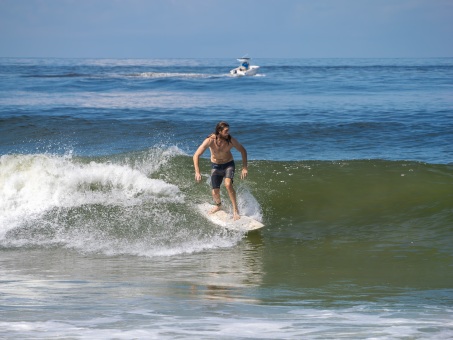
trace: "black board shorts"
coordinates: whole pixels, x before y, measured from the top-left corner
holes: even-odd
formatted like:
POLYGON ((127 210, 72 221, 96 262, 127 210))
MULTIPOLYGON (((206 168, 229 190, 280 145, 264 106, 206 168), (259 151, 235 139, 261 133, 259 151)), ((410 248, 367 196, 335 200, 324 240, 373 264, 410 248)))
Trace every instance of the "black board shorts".
POLYGON ((220 188, 220 186, 224 178, 229 178, 233 181, 234 174, 235 170, 235 163, 233 159, 232 161, 222 164, 211 163, 211 183, 212 189, 216 189, 220 188))

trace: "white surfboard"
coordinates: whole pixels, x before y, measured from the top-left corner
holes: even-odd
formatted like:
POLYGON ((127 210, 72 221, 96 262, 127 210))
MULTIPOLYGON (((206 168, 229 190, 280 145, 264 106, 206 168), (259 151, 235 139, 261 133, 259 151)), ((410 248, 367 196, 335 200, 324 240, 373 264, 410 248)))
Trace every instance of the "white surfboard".
POLYGON ((207 219, 216 224, 223 227, 230 229, 248 231, 259 229, 265 226, 260 222, 248 216, 241 215, 240 219, 235 221, 232 216, 223 210, 217 212, 212 214, 208 213, 214 208, 214 205, 204 203, 197 206, 200 211, 207 219))

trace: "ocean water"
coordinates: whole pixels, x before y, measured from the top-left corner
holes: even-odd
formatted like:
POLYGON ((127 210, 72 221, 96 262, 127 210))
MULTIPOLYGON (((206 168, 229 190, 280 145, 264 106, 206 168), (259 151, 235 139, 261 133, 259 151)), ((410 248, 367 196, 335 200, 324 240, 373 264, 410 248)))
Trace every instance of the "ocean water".
MULTIPOLYGON (((261 66, 258 76, 240 78, 229 76, 229 70, 237 66, 234 59, 48 59, 0 58, 0 337, 6 339, 428 339, 453 339, 453 59, 254 59, 252 63, 261 66), (231 132, 249 152, 249 177, 245 180, 235 179, 240 211, 265 223, 264 229, 249 233, 227 230, 212 224, 197 212, 196 204, 210 201, 208 152, 201 161, 203 183, 195 183, 192 159, 193 152, 221 119, 230 122, 231 132)), ((227 211, 231 211, 225 190, 221 189, 227 211)), ((242 159, 236 151, 235 158, 239 169, 242 159)))

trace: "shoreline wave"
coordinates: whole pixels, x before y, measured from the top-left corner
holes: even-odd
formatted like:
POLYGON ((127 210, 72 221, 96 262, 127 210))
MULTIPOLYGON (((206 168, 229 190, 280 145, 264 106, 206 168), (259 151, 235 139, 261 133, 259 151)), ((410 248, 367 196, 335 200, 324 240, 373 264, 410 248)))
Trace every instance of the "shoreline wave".
MULTIPOLYGON (((149 254, 177 253, 236 244, 242 235, 227 233, 209 224, 194 208, 194 204, 210 201, 208 159, 201 159, 202 172, 205 182, 199 185, 194 182, 190 157, 177 148, 154 148, 146 151, 99 157, 84 157, 45 155, 4 155, 0 157, 0 241, 2 245, 60 244, 115 253, 119 252, 149 254)), ((236 180, 236 187, 240 209, 249 215, 258 213, 270 230, 278 230, 281 237, 305 240, 337 236, 341 239, 355 242, 380 239, 382 244, 392 245, 395 238, 404 238, 421 246, 435 245, 440 250, 449 252, 446 237, 453 227, 452 189, 453 185, 452 166, 421 163, 374 160, 360 161, 264 161, 250 160, 249 165, 250 178, 246 181, 236 180)))

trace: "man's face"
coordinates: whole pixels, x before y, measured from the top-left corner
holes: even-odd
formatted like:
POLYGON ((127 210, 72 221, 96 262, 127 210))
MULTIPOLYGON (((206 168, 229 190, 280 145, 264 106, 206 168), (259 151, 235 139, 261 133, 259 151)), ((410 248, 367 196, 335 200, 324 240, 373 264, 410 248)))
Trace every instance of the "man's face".
POLYGON ((227 127, 225 127, 220 133, 221 138, 225 138, 224 139, 228 138, 229 134, 229 128, 227 127))

